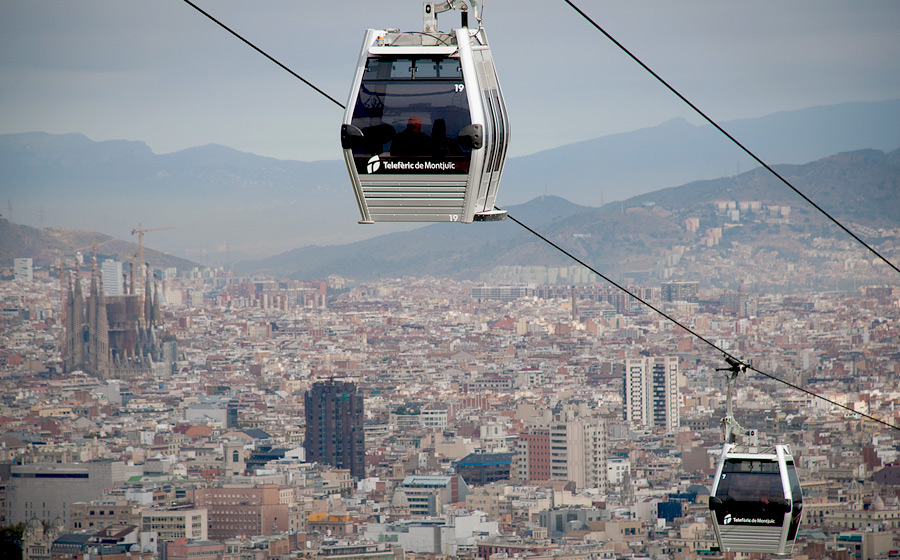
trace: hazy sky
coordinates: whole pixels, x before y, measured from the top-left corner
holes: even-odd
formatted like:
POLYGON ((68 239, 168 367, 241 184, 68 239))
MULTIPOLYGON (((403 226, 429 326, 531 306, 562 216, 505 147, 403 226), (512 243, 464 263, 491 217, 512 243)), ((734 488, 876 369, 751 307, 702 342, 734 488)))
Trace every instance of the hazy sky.
MULTIPOLYGON (((157 154, 214 143, 265 156, 302 160, 339 159, 339 108, 205 18, 182 0, 0 0, 0 133, 34 131, 83 133, 93 140, 125 139, 146 141, 157 154)), ((819 105, 900 98, 900 4, 897 0, 853 2, 791 0, 599 1, 581 0, 574 3, 714 119, 721 121, 819 105)), ((511 155, 522 155, 573 142, 654 125, 679 116, 700 123, 691 111, 561 0, 488 0, 482 13, 511 115, 511 155)), ((421 29, 421 1, 198 0, 198 4, 341 102, 345 102, 365 28, 421 29)), ((458 26, 457 13, 442 14, 440 29, 458 26)))

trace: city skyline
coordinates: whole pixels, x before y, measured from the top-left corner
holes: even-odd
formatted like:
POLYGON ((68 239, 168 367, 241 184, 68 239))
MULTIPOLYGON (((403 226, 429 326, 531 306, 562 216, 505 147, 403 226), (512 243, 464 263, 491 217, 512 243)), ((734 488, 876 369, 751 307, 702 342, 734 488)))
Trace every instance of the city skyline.
MULTIPOLYGON (((43 0, 3 5, 0 65, 5 74, 0 132, 80 132, 97 141, 117 139, 143 140, 158 154, 214 143, 269 157, 307 161, 341 158, 336 138, 342 110, 249 48, 183 2, 139 5, 93 0, 74 6, 43 0)), ((808 1, 743 5, 698 1, 687 5, 656 2, 639 6, 622 3, 582 7, 598 24, 717 121, 751 118, 781 111, 852 101, 880 101, 898 98, 900 74, 891 71, 900 57, 900 45, 894 33, 900 10, 892 1, 869 2, 862 6, 808 1)), ((677 117, 700 123, 696 115, 564 3, 528 2, 509 5, 487 3, 482 12, 514 123, 511 156, 519 156, 591 138, 653 126, 677 117), (567 41, 551 40, 562 32, 567 41), (571 123, 595 123, 575 128, 571 123)), ((380 27, 421 30, 421 2, 379 6, 357 0, 350 4, 299 6, 284 1, 269 3, 264 10, 235 1, 198 4, 343 104, 365 28, 380 27)), ((444 13, 439 20, 443 29, 458 25, 458 14, 444 13)))
MULTIPOLYGON (((180 303, 164 304, 156 330, 178 340, 178 353, 164 356, 152 371, 133 367, 114 380, 58 371, 61 324, 51 302, 59 296, 58 284, 43 276, 1 282, 4 337, 17 345, 0 349, 2 362, 0 416, 6 428, 0 453, 0 495, 18 519, 30 516, 27 546, 82 546, 139 547, 148 560, 155 550, 207 547, 209 556, 231 560, 227 553, 262 541, 277 549, 333 552, 322 535, 341 538, 344 546, 368 547, 367 541, 395 543, 409 553, 570 549, 651 554, 660 547, 679 560, 693 560, 714 547, 706 498, 722 438, 719 421, 726 397, 721 357, 696 346, 686 334, 661 324, 651 313, 592 286, 570 289, 545 286, 517 296, 444 279, 385 280, 347 287, 342 278, 329 277, 324 299, 318 283, 236 276, 223 270, 169 276, 167 289, 182 292, 180 303), (364 408, 365 475, 329 465, 302 449, 316 409, 308 404, 316 386, 341 385, 350 379, 364 408), (678 366, 677 424, 660 418, 646 427, 623 421, 627 363, 655 361, 678 366), (73 478, 89 481, 56 493, 50 486, 73 478), (47 497, 33 498, 36 479, 48 479, 47 497), (114 477, 95 481, 90 468, 113 469, 114 477), (450 470, 468 459, 467 480, 450 470), (501 468, 510 474, 509 483, 496 477, 501 468), (4 459, 12 476, 3 479, 4 459), (255 534, 246 544, 235 537, 255 534)), ((735 413, 743 426, 757 428, 761 444, 789 443, 797 459, 805 499, 797 548, 816 558, 826 541, 875 559, 894 547, 900 523, 900 497, 892 481, 900 455, 894 432, 851 411, 898 424, 895 352, 900 291, 872 285, 859 295, 743 296, 756 304, 735 306, 727 298, 712 302, 701 289, 698 303, 677 300, 657 286, 635 290, 737 353, 755 357, 754 366, 827 396, 823 402, 785 385, 749 375, 737 386, 735 413)), ((338 389, 314 401, 334 405, 346 402, 338 389)), ((345 420, 355 415, 335 409, 321 416, 345 420)), ((653 408, 667 408, 661 393, 653 408)))
MULTIPOLYGON (((729 424, 743 426, 739 443, 790 446, 793 498, 803 504, 794 552, 808 558, 888 560, 900 550, 900 290, 895 271, 778 182, 717 133, 567 4, 530 1, 478 3, 510 114, 512 145, 497 204, 516 219, 475 225, 359 225, 337 133, 343 111, 183 2, 0 2, 0 165, 6 192, 0 236, 0 524, 29 560, 78 555, 155 560, 335 559, 368 560, 539 558, 549 560, 638 557, 676 560, 727 559, 712 525, 711 493, 729 424)), ((878 0, 861 5, 809 0, 739 4, 650 0, 642 4, 610 2, 579 7, 716 122, 727 122, 785 176, 894 263, 900 253, 900 39, 900 3, 878 0)), ((421 29, 422 3, 198 1, 199 6, 343 103, 366 27, 421 29)), ((456 27, 459 13, 440 14, 439 28, 456 27)), ((720 519, 744 530, 758 519, 720 519)), ((758 493, 744 503, 766 508, 758 493)))

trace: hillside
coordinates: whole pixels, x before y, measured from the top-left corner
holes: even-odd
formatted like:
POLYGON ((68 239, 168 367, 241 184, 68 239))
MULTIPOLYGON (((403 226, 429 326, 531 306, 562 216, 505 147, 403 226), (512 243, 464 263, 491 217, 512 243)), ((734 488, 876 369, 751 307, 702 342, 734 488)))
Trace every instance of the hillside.
MULTIPOLYGON (((102 234, 94 232, 61 228, 36 228, 11 223, 4 218, 0 218, 0 267, 11 267, 15 258, 33 258, 36 267, 56 267, 62 262, 71 266, 76 252, 84 255, 85 262, 89 262, 96 242, 98 260, 112 259, 127 263, 131 262, 132 256, 138 253, 138 245, 102 234)), ((181 269, 188 269, 198 265, 190 261, 159 252, 145 245, 143 258, 153 266, 161 268, 174 267, 181 269)))
MULTIPOLYGON (((754 170, 732 177, 708 181, 698 181, 594 208, 576 205, 556 197, 540 197, 522 205, 504 207, 513 217, 551 239, 596 268, 618 278, 635 271, 647 275, 688 254, 727 259, 781 251, 772 259, 800 263, 820 247, 840 247, 855 259, 866 258, 865 252, 848 243, 849 237, 768 172, 754 170), (719 208, 716 201, 758 202, 758 208, 733 215, 719 208), (719 228, 722 237, 712 249, 706 247, 705 235, 719 228), (687 219, 696 219, 697 232, 687 230, 687 219)), ((429 275, 476 279, 497 265, 569 266, 575 264, 510 219, 499 223, 435 224, 411 232, 397 233, 343 246, 307 247, 258 261, 239 263, 238 271, 261 272, 307 279, 334 273, 359 280, 384 276, 429 275)), ((776 170, 824 209, 897 260, 900 241, 900 150, 887 154, 873 150, 837 154, 808 164, 776 166, 776 170)), ((736 264, 729 283, 749 272, 736 264)), ((826 250, 821 259, 830 259, 826 250)))
MULTIPOLYGON (((275 160, 212 144, 168 154, 154 154, 143 142, 125 141, 95 142, 79 134, 24 133, 0 135, 0 191, 5 195, 4 217, 15 223, 98 231, 125 240, 140 223, 149 228, 176 227, 153 235, 152 243, 160 250, 206 264, 219 264, 270 256, 301 247, 345 244, 420 227, 415 224, 357 225, 359 215, 336 137, 324 140, 335 144, 335 161, 308 162, 275 160)), ((756 167, 723 137, 706 126, 696 126, 684 121, 672 121, 655 127, 603 137, 508 160, 498 199, 500 206, 518 205, 548 193, 580 205, 594 207, 702 179, 733 176, 756 167)), ((844 151, 870 148, 889 152, 900 147, 900 104, 899 100, 812 108, 722 124, 772 164, 801 164, 844 151)))

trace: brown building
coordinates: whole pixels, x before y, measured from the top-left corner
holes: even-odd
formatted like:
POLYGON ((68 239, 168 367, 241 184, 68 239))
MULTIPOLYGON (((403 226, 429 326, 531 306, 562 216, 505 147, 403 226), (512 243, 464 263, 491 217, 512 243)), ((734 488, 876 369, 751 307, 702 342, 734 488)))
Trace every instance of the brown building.
POLYGON ((354 383, 331 380, 316 382, 304 396, 306 428, 304 445, 307 461, 348 469, 354 478, 361 479, 365 477, 365 435, 363 426, 364 410, 363 396, 354 383))
POLYGON ((221 541, 239 536, 250 536, 269 535, 287 531, 289 527, 289 504, 282 503, 280 488, 276 485, 259 485, 255 487, 235 487, 205 488, 194 490, 192 499, 196 508, 206 508, 208 515, 208 539, 221 541))
POLYGON ((108 501, 80 502, 72 504, 68 529, 76 531, 92 530, 120 524, 140 525, 140 509, 133 504, 123 500, 112 502, 108 501))
POLYGON ((204 540, 193 540, 185 538, 178 538, 171 542, 164 543, 164 557, 168 560, 195 560, 199 558, 206 560, 240 560, 240 542, 223 543, 204 540))
POLYGON ((537 430, 531 433, 521 433, 516 442, 516 451, 513 461, 511 476, 518 481, 539 480, 550 480, 550 435, 548 430, 537 430))

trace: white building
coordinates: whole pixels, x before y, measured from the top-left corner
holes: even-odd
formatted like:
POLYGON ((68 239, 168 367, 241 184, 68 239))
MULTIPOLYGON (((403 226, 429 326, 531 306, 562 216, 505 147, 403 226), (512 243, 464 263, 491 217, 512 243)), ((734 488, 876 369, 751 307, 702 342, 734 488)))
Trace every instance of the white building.
POLYGON ((440 517, 418 520, 405 520, 392 523, 366 523, 364 538, 376 542, 385 542, 398 544, 405 552, 443 555, 455 557, 465 552, 473 552, 476 548, 478 540, 499 535, 499 526, 497 521, 488 521, 486 513, 479 511, 448 517, 440 517))
POLYGON ((550 480, 572 480, 578 488, 597 488, 604 492, 607 486, 607 447, 605 422, 600 418, 591 414, 585 406, 568 407, 551 421, 549 429, 550 435, 550 480))
POLYGON ((668 431, 674 431, 680 426, 678 372, 678 359, 673 355, 663 357, 643 357, 626 359, 625 366, 623 392, 624 416, 626 421, 638 426, 647 427, 661 427, 668 431))
POLYGON ((623 481, 626 473, 630 471, 630 461, 627 459, 618 457, 609 459, 607 463, 607 481, 611 484, 621 484, 623 481))
POLYGON ((101 265, 102 277, 102 287, 105 296, 118 295, 125 295, 123 284, 123 265, 121 262, 109 259, 105 259, 101 265))
POLYGON ((14 258, 14 279, 18 281, 25 281, 29 282, 33 281, 33 258, 14 258))

